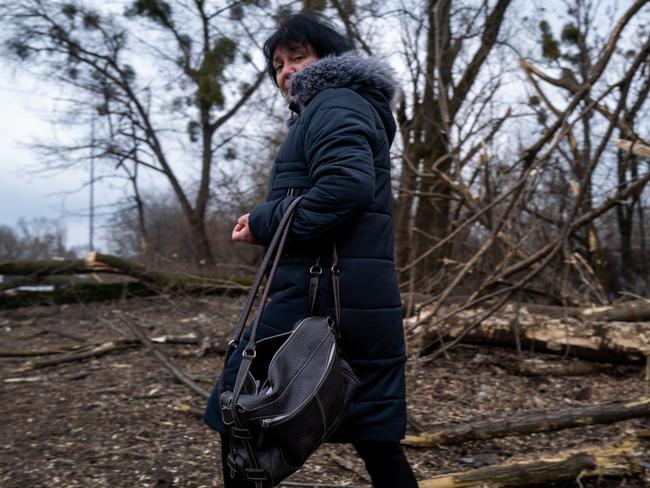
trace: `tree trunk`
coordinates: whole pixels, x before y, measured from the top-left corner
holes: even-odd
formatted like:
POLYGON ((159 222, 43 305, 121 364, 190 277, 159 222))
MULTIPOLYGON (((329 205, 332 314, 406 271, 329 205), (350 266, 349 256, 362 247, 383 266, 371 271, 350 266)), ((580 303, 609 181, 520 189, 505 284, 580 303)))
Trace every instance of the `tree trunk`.
POLYGON ((193 293, 239 295, 247 293, 249 289, 246 285, 216 278, 183 274, 149 271, 143 267, 118 257, 91 252, 84 260, 50 261, 24 261, 0 264, 0 275, 16 275, 33 277, 40 284, 47 283, 47 278, 59 275, 73 275, 93 273, 107 273, 125 276, 136 280, 108 283, 68 282, 61 286, 53 283, 54 290, 10 290, 16 286, 9 282, 4 286, 5 292, 0 294, 0 308, 16 308, 26 306, 85 302, 111 300, 128 297, 157 295, 162 291, 181 293, 193 293))
POLYGON ((607 424, 635 418, 650 416, 650 397, 641 399, 560 410, 553 412, 539 412, 503 419, 472 422, 462 424, 442 426, 433 431, 425 432, 418 435, 407 435, 402 443, 406 445, 417 447, 430 447, 441 445, 459 444, 467 441, 482 440, 534 433, 555 431, 595 424, 607 424))
MULTIPOLYGON (((650 324, 641 322, 586 322, 572 317, 556 318, 530 314, 523 307, 518 314, 511 306, 507 306, 501 313, 485 319, 480 325, 466 333, 463 338, 464 342, 510 347, 515 348, 518 342, 521 347, 540 352, 556 353, 589 360, 633 364, 641 364, 645 362, 646 355, 650 354, 650 324), (517 338, 515 325, 516 323, 519 333, 517 338)), ((428 346, 424 352, 431 352, 440 345, 440 337, 454 339, 465 333, 466 325, 472 322, 481 309, 461 312, 441 326, 430 327, 426 330, 428 346)))
POLYGON ((189 221, 191 244, 195 264, 197 271, 213 268, 215 262, 214 258, 207 235, 204 218, 197 218, 191 217, 189 221))
POLYGON ((453 473, 418 482, 419 488, 481 488, 526 487, 564 480, 598 476, 623 476, 642 472, 640 453, 638 451, 638 440, 628 440, 619 447, 611 447, 576 449, 546 456, 538 455, 530 456, 535 460, 516 462, 509 462, 461 473, 453 473))
POLYGON ((587 308, 581 310, 580 314, 585 320, 600 321, 616 321, 635 322, 650 321, 650 300, 637 300, 633 301, 621 303, 610 306, 587 308))
POLYGON ((101 269, 98 269, 90 271, 84 259, 70 259, 66 260, 47 261, 45 260, 19 261, 7 262, 0 263, 0 275, 17 275, 46 276, 64 274, 78 274, 92 272, 105 272, 101 269))
MULTIPOLYGON (((449 231, 450 198, 451 194, 449 187, 441 177, 425 175, 421 177, 415 219, 414 248, 416 257, 422 255, 430 248, 446 237, 449 231)), ((452 246, 444 244, 441 248, 430 254, 420 262, 416 270, 416 279, 420 283, 424 283, 420 280, 434 275, 436 271, 440 269, 443 258, 448 257, 452 246)), ((423 173, 430 173, 435 162, 446 156, 447 152, 446 143, 437 140, 431 152, 423 161, 422 168, 423 173)), ((449 160, 437 165, 437 170, 446 173, 450 171, 450 161, 449 160)), ((439 138, 442 127, 436 123, 436 127, 431 129, 430 137, 439 138)), ((425 285, 425 293, 430 292, 425 285)))
MULTIPOLYGON (((441 109, 441 103, 445 104, 452 79, 451 74, 452 66, 438 66, 443 58, 448 54, 451 32, 449 0, 430 0, 428 7, 428 24, 426 64, 426 79, 423 95, 420 135, 421 144, 417 160, 420 173, 417 202, 414 220, 413 246, 416 259, 447 235, 450 203, 450 188, 436 172, 448 173, 451 167, 451 160, 446 158, 448 151, 448 136, 441 109), (444 102, 439 98, 444 97, 444 102)), ((442 258, 447 257, 450 247, 445 245, 420 262, 416 270, 415 280, 421 285, 427 277, 433 276, 440 267, 442 258)), ((425 285, 424 293, 430 292, 425 285)))
POLYGON ((635 322, 650 321, 650 300, 645 299, 619 303, 609 306, 603 306, 582 308, 576 307, 566 307, 535 304, 523 304, 522 307, 532 314, 543 315, 551 318, 572 317, 581 317, 585 320, 598 321, 614 321, 635 322))
MULTIPOLYGON (((407 162, 407 158, 410 158, 409 153, 412 152, 408 146, 404 148, 406 154, 402 159, 402 168, 399 182, 398 197, 397 204, 395 210, 395 258, 397 267, 401 268, 407 265, 409 261, 411 245, 410 227, 412 223, 412 210, 417 179, 416 174, 407 162)), ((400 284, 408 280, 408 272, 398 272, 398 280, 400 284)))

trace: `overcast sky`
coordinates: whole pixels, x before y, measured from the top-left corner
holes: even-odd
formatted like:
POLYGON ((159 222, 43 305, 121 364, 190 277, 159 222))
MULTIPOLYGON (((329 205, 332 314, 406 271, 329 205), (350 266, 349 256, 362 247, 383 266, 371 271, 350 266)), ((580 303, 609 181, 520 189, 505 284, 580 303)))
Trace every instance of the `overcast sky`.
MULTIPOLYGON (((0 72, 0 106, 3 110, 0 119, 0 224, 14 227, 20 218, 31 220, 38 217, 59 218, 67 228, 68 246, 85 246, 88 241, 88 224, 89 190, 84 185, 90 178, 86 170, 81 169, 56 175, 44 175, 31 171, 39 164, 38 155, 33 149, 21 146, 27 143, 35 136, 47 140, 53 136, 53 130, 47 119, 52 117, 57 108, 55 88, 32 78, 19 68, 14 70, 6 61, 0 72)), ((96 204, 101 205, 116 200, 117 193, 108 189, 105 184, 98 184, 96 190, 96 204)), ((627 0, 621 1, 611 0, 604 3, 617 5, 621 13, 631 2, 627 0)), ((59 131, 75 131, 81 129, 59 126, 59 131)), ((122 2, 115 2, 116 10, 122 2)), ((559 21, 551 15, 551 22, 559 21)), ((101 227, 95 234, 101 236, 101 227)), ((71 135, 59 133, 62 137, 71 135)), ((98 226, 103 222, 99 219, 98 226)))
POLYGON ((88 210, 88 190, 76 191, 89 177, 82 172, 68 172, 64 174, 48 175, 39 174, 33 171, 38 164, 38 157, 34 150, 23 146, 35 136, 46 138, 53 135, 52 128, 46 119, 55 109, 52 93, 48 93, 43 85, 32 79, 22 71, 0 70, 0 105, 3 110, 0 120, 0 224, 14 227, 20 218, 29 219, 40 217, 61 219, 68 229, 68 245, 80 245, 87 242, 88 234, 87 214, 88 210))

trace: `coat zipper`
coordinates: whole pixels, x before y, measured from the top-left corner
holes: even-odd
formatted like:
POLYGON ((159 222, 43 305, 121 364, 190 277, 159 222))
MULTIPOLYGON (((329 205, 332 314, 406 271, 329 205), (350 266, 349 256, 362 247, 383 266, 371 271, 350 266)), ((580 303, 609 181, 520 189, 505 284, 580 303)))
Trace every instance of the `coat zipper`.
POLYGON ((305 404, 311 401, 326 379, 333 365, 333 358, 336 351, 336 343, 332 344, 327 362, 327 366, 317 385, 314 389, 311 395, 307 398, 291 412, 278 416, 267 418, 261 420, 262 428, 264 429, 268 428, 274 424, 289 420, 297 414, 305 404))

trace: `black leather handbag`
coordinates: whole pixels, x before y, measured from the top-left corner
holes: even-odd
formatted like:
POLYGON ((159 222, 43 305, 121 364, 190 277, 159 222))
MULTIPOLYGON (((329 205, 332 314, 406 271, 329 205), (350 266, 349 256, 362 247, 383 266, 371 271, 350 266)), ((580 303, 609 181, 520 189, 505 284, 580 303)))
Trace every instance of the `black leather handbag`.
MULTIPOLYGON (((302 197, 298 197, 287 209, 263 259, 241 315, 235 338, 228 344, 223 369, 241 341, 253 303, 274 250, 275 255, 247 344, 242 353, 242 359, 232 392, 225 390, 222 373, 219 383, 221 413, 229 436, 228 471, 233 479, 253 482, 256 488, 274 487, 302 466, 309 456, 334 432, 359 384, 358 380, 339 349, 337 328, 340 317, 340 306, 338 276, 338 260, 334 246, 331 271, 336 318, 312 315, 297 321, 290 331, 256 341, 256 334, 288 233, 292 216, 302 197)), ((311 270, 309 307, 312 314, 321 270, 318 260, 311 270)))

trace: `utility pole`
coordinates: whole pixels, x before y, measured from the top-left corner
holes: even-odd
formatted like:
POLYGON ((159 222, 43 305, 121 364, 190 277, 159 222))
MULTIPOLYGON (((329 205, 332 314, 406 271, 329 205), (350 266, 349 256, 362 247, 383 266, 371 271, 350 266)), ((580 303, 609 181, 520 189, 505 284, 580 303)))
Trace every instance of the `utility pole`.
POLYGON ((94 251, 94 200, 95 170, 95 145, 94 147, 95 139, 95 119, 92 115, 91 122, 91 136, 90 159, 90 186, 89 219, 89 252, 94 251))

